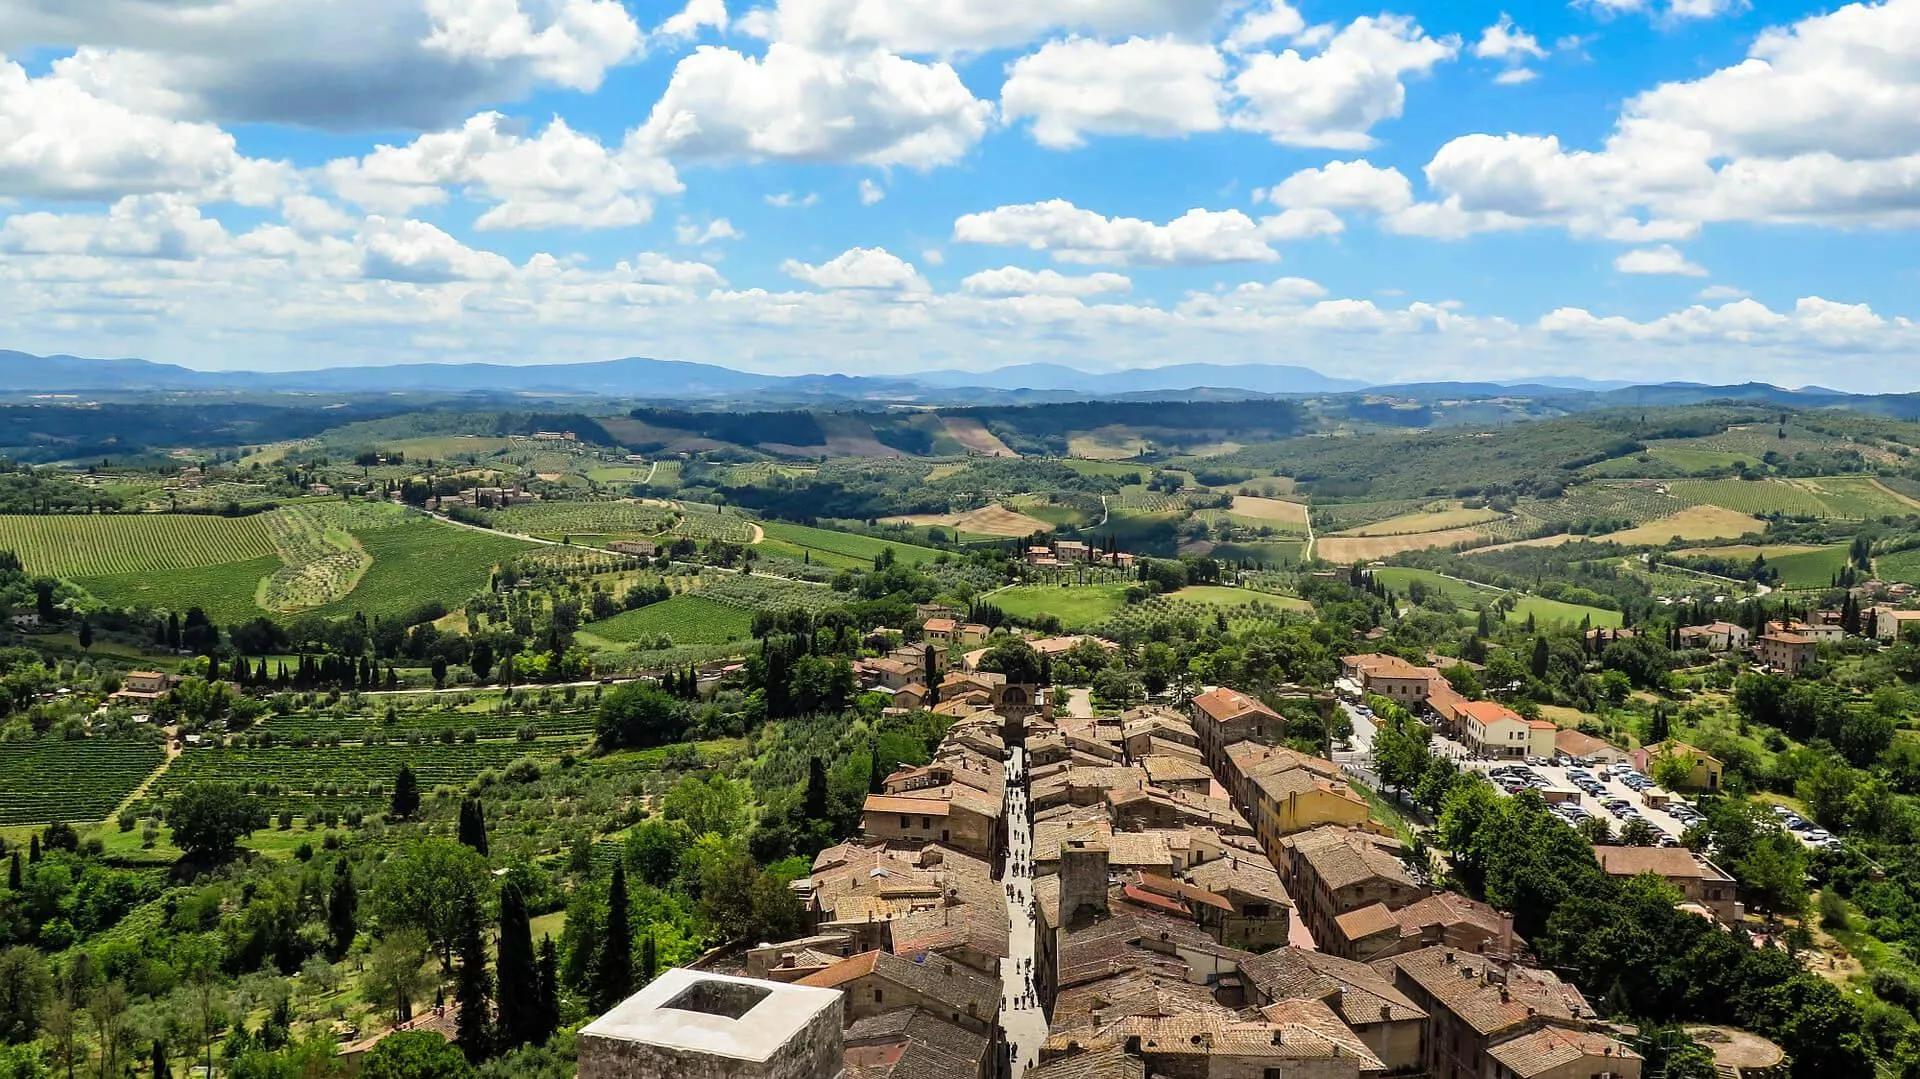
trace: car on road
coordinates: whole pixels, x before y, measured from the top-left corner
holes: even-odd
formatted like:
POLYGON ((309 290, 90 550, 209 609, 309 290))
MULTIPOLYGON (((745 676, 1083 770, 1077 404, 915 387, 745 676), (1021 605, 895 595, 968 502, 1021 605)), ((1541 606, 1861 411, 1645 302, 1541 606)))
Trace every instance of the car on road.
POLYGON ((1821 844, 1833 838, 1830 832, 1817 827, 1811 829, 1805 833, 1805 838, 1809 841, 1815 844, 1821 844))

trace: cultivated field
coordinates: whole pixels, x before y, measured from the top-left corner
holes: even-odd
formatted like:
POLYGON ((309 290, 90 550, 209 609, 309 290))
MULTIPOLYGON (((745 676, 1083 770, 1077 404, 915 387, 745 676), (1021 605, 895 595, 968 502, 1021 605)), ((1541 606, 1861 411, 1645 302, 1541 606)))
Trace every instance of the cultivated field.
POLYGON ((233 518, 199 515, 132 514, 128 515, 58 515, 0 516, 0 550, 12 550, 20 556, 27 573, 61 577, 85 577, 140 572, 157 572, 251 560, 275 554, 274 545, 260 516, 233 518))
POLYGON ((331 512, 332 507, 313 506, 286 507, 263 515, 281 565, 257 583, 255 605, 273 613, 288 613, 312 608, 336 601, 353 591, 373 561, 344 523, 345 514, 331 512))
POLYGON ((1636 527, 1596 538, 1625 545, 1662 545, 1677 537, 1683 540, 1702 540, 1737 537, 1763 529, 1764 524, 1750 515, 1715 505, 1698 505, 1636 527))
POLYGON ((55 738, 42 738, 20 743, 0 743, 0 825, 96 821, 104 818, 160 764, 165 755, 158 742, 92 738, 68 741, 55 738))
POLYGON ((911 544, 783 522, 770 520, 761 523, 767 542, 783 544, 798 551, 810 551, 814 560, 838 565, 871 567, 874 560, 884 551, 891 551, 898 562, 915 565, 931 561, 940 554, 936 550, 911 544))
POLYGON ((1709 504, 1752 515, 1775 513, 1814 517, 1835 515, 1825 501, 1812 489, 1789 481, 1776 479, 1752 480, 1727 479, 1723 480, 1676 480, 1668 487, 1674 497, 1695 505, 1709 504))
POLYGON ((996 456, 1019 456, 997 436, 993 434, 977 419, 969 417, 943 417, 941 421, 947 433, 970 452, 996 456))
POLYGON ((270 812, 286 808, 302 813, 317 806, 338 809, 384 806, 401 763, 411 767, 425 795, 441 785, 461 790, 483 771, 502 768, 522 756, 556 755, 568 746, 555 742, 482 741, 469 744, 406 744, 252 748, 191 748, 175 759, 156 786, 156 794, 167 795, 197 781, 230 783, 258 794, 270 812))
POLYGON ((368 615, 397 616, 434 601, 453 609, 488 586, 493 570, 503 560, 531 550, 525 542, 443 524, 422 516, 393 517, 387 527, 355 529, 356 537, 373 561, 353 592, 316 610, 323 615, 336 616, 360 612, 368 615))
POLYGON ((931 526, 950 528, 969 534, 994 537, 1022 537, 1038 531, 1050 531, 1052 527, 1049 523, 997 504, 957 514, 922 514, 882 518, 882 523, 901 523, 916 527, 931 526))
MULTIPOLYGON (((1392 517, 1338 533, 1339 536, 1363 537, 1397 536, 1462 529, 1499 520, 1504 516, 1498 512, 1488 509, 1453 508, 1444 510, 1408 514, 1392 517)), ((1235 510, 1243 499, 1235 498, 1235 510)))
POLYGON ((1277 499, 1254 496, 1237 495, 1233 500, 1230 513, 1277 525, 1289 525, 1304 529, 1309 518, 1306 504, 1277 499))
POLYGON ((1875 575, 1883 580, 1901 582, 1912 584, 1920 584, 1920 547, 1883 556, 1875 560, 1875 575))
POLYGON ((587 502, 540 502, 507 507, 487 514, 489 524, 496 529, 527 535, 549 537, 586 534, 605 535, 654 535, 667 527, 670 510, 657 503, 622 500, 587 502))
POLYGON ((1320 537, 1313 550, 1317 557, 1332 562, 1344 564, 1376 560, 1407 551, 1452 546, 1484 540, 1486 534, 1477 528, 1460 528, 1417 534, 1370 537, 1320 537))

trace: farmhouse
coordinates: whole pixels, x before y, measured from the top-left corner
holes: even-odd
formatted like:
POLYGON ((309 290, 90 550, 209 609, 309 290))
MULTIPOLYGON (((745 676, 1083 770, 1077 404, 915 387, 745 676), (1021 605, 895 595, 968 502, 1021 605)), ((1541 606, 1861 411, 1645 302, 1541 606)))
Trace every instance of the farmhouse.
POLYGON ((1727 925, 1737 924, 1744 915, 1743 905, 1735 901, 1737 882, 1707 859, 1684 848, 1621 846, 1594 846, 1594 853, 1602 868, 1612 876, 1629 878, 1650 872, 1680 890, 1688 902, 1704 908, 1717 920, 1727 925))
POLYGON ((1763 635, 1755 646, 1756 656, 1763 664, 1790 675, 1798 674, 1805 665, 1817 658, 1817 642, 1811 637, 1795 633, 1780 632, 1763 635))
POLYGON ((1682 647, 1702 648, 1715 653, 1746 650, 1751 638, 1751 632, 1743 626, 1723 621, 1717 621, 1705 625, 1684 627, 1678 631, 1682 647))
POLYGON ((1888 608, 1880 608, 1876 613, 1874 621, 1875 635, 1881 641, 1891 643, 1903 637, 1909 627, 1920 627, 1920 610, 1896 610, 1888 608))
POLYGON ((617 553, 643 557, 656 557, 659 551, 658 545, 652 541, 642 540, 616 540, 607 544, 607 549, 617 553))

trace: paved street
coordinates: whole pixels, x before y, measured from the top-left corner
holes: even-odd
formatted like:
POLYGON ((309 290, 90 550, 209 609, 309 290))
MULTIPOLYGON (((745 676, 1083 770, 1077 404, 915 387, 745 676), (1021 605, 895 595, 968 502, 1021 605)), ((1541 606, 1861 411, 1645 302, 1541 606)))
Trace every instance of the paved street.
POLYGON ((1012 1063, 1009 1079, 1018 1079, 1025 1069, 1037 1063, 1038 1053, 1048 1034, 1048 1021, 1034 990, 1033 975, 1035 919, 1033 907, 1032 831, 1027 807, 1028 789, 1025 747, 1015 746, 1010 749, 1006 772, 1006 816, 1008 823, 1008 853, 1002 883, 1009 887, 1008 909, 1010 926, 1009 957, 1002 961, 1003 995, 1000 1020, 1008 1042, 1012 1063))

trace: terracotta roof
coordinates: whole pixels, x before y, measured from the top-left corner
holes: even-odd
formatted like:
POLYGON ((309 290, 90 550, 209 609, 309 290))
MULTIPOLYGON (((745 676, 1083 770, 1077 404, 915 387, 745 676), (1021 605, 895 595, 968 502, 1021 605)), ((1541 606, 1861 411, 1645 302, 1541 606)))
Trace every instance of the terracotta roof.
POLYGON ((1469 701, 1460 706, 1460 711, 1487 726, 1503 721, 1526 722, 1521 716, 1497 702, 1484 701, 1469 701))
POLYGON ((1639 1060, 1639 1055, 1614 1038, 1598 1032, 1577 1031, 1548 1026, 1490 1047, 1487 1053, 1517 1077, 1526 1079, 1553 1071, 1587 1058, 1626 1059, 1639 1060))
POLYGON ((1405 932, 1417 933, 1421 928, 1431 925, 1448 926, 1470 925, 1495 935, 1505 932, 1506 924, 1501 913, 1489 905, 1453 892, 1440 892, 1393 912, 1393 917, 1405 932))
POLYGON ((1211 771, 1183 757, 1163 755, 1152 755, 1141 758, 1140 763, 1153 783, 1211 781, 1213 777, 1211 771))
POLYGON ((1140 886, 1150 892, 1179 898, 1191 904, 1198 904, 1229 912, 1233 909, 1232 904, 1219 895, 1198 887, 1160 875, 1142 872, 1140 876, 1140 886))
POLYGON ((823 988, 838 988, 842 985, 872 973, 881 955, 886 954, 876 950, 865 952, 843 960, 826 969, 799 980, 797 984, 823 988))
POLYGON ((1337 916, 1335 921, 1342 935, 1349 941, 1356 941, 1384 933, 1391 933, 1398 937, 1400 925, 1393 912, 1382 903, 1375 903, 1337 916))
POLYGON ((990 1020, 997 1012, 1001 991, 999 984, 960 965, 939 959, 917 962, 878 950, 852 957, 800 980, 797 984, 823 988, 838 988, 869 975, 880 977, 979 1019, 990 1020))
POLYGON ((1602 739, 1574 730, 1561 730, 1556 733, 1555 738, 1556 749, 1560 752, 1574 757, 1587 757, 1614 747, 1602 739))
POLYGON ((1288 837, 1287 842, 1329 890, 1336 890, 1374 878, 1385 878, 1410 888, 1419 886, 1400 859, 1381 847, 1374 837, 1362 832, 1336 826, 1324 826, 1288 837))
POLYGON ((1189 868, 1185 874, 1188 881, 1218 894, 1228 895, 1237 892, 1289 907, 1294 904, 1273 867, 1263 857, 1257 860, 1230 854, 1189 868))
POLYGON ((1557 730, 1557 724, 1547 720, 1526 720, 1527 724, 1530 729, 1536 729, 1557 730))
POLYGON ((951 632, 956 628, 957 624, 955 620, 950 618, 931 618, 924 623, 924 630, 931 632, 951 632))
POLYGON ((863 804, 863 812, 914 814, 932 816, 946 816, 949 812, 949 802, 943 798, 927 798, 881 795, 868 795, 863 804))
POLYGON ((1813 638, 1795 633, 1770 633, 1762 637, 1762 641, 1768 641, 1795 646, 1809 646, 1817 643, 1813 638))
POLYGON ((1537 1017, 1567 1020, 1592 1018, 1593 1012, 1577 989, 1549 972, 1520 966, 1501 968, 1487 958, 1441 945, 1401 954, 1379 961, 1377 969, 1399 971, 1439 1003, 1483 1035, 1513 1029, 1537 1017))
POLYGON ((1139 1058, 1128 1055, 1123 1046, 1107 1046, 1102 1048, 1061 1057, 1027 1070, 1024 1074, 1027 1079, 1143 1079, 1145 1063, 1139 1058))
POLYGON ((1667 879, 1724 879, 1722 875, 1714 872, 1702 865, 1692 852, 1683 847, 1625 846, 1596 846, 1593 853, 1604 871, 1614 876, 1634 876, 1649 872, 1667 879))
POLYGON ((1220 687, 1194 697, 1192 703, 1200 712, 1216 722, 1227 722, 1250 713, 1256 713, 1274 719, 1281 718, 1264 704, 1242 692, 1226 687, 1220 687))
POLYGON ((1297 947, 1285 947, 1243 960, 1240 970, 1264 997, 1277 1001, 1293 999, 1333 1000, 1346 1023, 1359 1026, 1383 1022, 1415 1021, 1427 1018, 1427 1013, 1418 1007, 1386 977, 1368 965, 1297 947))

